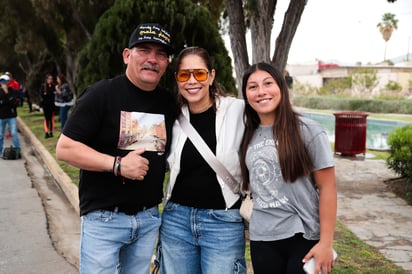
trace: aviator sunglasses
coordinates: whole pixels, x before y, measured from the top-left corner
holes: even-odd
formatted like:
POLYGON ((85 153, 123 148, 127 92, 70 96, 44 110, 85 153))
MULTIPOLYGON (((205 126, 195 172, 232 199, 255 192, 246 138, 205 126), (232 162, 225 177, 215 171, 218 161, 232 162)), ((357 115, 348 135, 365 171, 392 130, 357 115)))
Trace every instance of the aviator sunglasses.
POLYGON ((185 82, 189 80, 192 73, 197 82, 198 81, 203 81, 207 80, 208 76, 208 70, 206 69, 180 69, 182 70, 178 70, 175 74, 176 80, 179 82, 185 82))

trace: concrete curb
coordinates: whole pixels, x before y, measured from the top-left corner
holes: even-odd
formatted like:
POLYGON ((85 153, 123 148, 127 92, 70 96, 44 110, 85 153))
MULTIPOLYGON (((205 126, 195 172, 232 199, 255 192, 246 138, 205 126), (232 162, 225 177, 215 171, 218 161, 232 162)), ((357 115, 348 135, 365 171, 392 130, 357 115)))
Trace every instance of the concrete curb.
POLYGON ((48 151, 27 126, 19 117, 17 117, 18 127, 24 136, 29 139, 29 141, 32 145, 34 151, 44 163, 46 168, 47 168, 62 190, 77 214, 79 214, 79 208, 78 187, 73 183, 71 179, 62 169, 59 165, 56 160, 48 151))

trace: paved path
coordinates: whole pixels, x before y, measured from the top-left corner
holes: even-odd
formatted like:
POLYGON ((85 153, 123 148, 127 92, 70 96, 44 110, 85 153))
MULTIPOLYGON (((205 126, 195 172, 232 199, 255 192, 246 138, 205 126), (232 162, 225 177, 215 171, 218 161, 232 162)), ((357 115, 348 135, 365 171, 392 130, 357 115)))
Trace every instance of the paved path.
POLYGON ((398 177, 394 173, 387 169, 385 161, 377 160, 357 160, 340 158, 336 158, 336 171, 338 182, 338 220, 340 221, 353 232, 363 241, 372 246, 377 248, 384 256, 393 261, 399 266, 412 273, 412 206, 410 206, 402 199, 397 197, 394 193, 389 191, 384 181, 388 179, 398 177))
MULTIPOLYGON (((1 222, 0 229, 0 274, 27 273, 78 273, 77 269, 66 261, 55 249, 49 236, 47 228, 48 226, 47 220, 41 199, 30 178, 27 173, 24 159, 16 160, 6 160, 0 159, 0 218, 1 222)), ((5 146, 11 145, 11 139, 5 139, 5 146)), ((48 183, 43 180, 43 183, 48 183)))

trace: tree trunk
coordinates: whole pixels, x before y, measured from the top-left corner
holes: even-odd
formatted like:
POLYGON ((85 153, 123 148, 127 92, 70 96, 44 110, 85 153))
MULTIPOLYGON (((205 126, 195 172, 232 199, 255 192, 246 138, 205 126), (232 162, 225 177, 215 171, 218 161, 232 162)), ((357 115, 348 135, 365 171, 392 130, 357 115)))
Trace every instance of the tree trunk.
MULTIPOLYGON (((286 66, 289 52, 291 44, 306 4, 308 0, 290 0, 289 5, 284 17, 282 28, 276 41, 276 45, 272 60, 270 60, 270 45, 271 35, 274 19, 274 14, 278 0, 255 0, 256 7, 251 8, 250 24, 252 43, 252 59, 253 63, 264 61, 269 62, 273 65, 283 71, 286 66)), ((245 18, 242 5, 243 1, 239 0, 225 0, 226 10, 229 20, 229 33, 236 74, 236 80, 240 96, 241 96, 241 80, 244 72, 249 66, 248 55, 245 36, 246 32, 246 27, 245 18)))
POLYGON ((252 11, 252 15, 250 25, 252 44, 252 63, 265 62, 270 63, 270 48, 271 34, 274 18, 273 20, 276 5, 277 1, 269 0, 256 0, 256 9, 252 11))
POLYGON ((280 32, 276 40, 276 45, 274 54, 271 62, 274 66, 283 71, 286 66, 289 52, 292 42, 298 26, 300 22, 301 16, 304 10, 307 0, 291 0, 288 8, 285 14, 283 24, 280 32))
POLYGON ((248 56, 245 36, 246 30, 244 16, 243 12, 242 1, 236 0, 227 0, 225 4, 229 20, 229 33, 231 48, 234 60, 234 66, 236 74, 236 81, 238 88, 238 96, 242 98, 241 87, 241 82, 242 76, 244 72, 249 66, 248 56))

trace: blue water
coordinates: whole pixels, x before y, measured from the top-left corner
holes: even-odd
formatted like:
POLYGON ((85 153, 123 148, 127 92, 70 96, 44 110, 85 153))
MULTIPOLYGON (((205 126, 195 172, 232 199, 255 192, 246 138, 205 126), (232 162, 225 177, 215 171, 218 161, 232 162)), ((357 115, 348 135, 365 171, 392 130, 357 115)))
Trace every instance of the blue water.
MULTIPOLYGON (((367 118, 366 141, 366 148, 370 149, 385 150, 389 149, 387 142, 388 135, 397 127, 402 127, 410 123, 394 121, 382 120, 371 119, 367 118)), ((324 127, 328 134, 329 139, 331 142, 335 142, 335 116, 326 114, 310 113, 304 112, 303 115, 316 121, 320 123, 324 127)))

